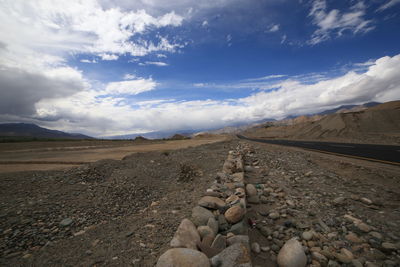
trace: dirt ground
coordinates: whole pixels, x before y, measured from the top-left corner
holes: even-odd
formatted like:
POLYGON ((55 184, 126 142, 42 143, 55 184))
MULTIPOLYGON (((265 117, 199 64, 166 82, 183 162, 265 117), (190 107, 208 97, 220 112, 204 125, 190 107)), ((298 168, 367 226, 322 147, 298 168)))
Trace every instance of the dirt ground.
MULTIPOLYGON (((126 156, 121 160, 103 160, 66 170, 56 171, 31 171, 0 174, 0 265, 5 266, 153 266, 160 255, 169 248, 169 243, 182 219, 190 217, 191 210, 214 180, 216 172, 220 171, 228 152, 236 147, 239 140, 230 140, 182 149, 142 152, 126 156)), ((252 183, 267 183, 277 191, 284 193, 285 198, 273 195, 267 204, 249 205, 248 216, 256 218, 257 226, 264 224, 271 229, 271 240, 261 234, 258 228, 250 229, 250 240, 270 249, 257 254, 252 254, 254 265, 275 266, 273 248, 278 239, 282 242, 291 235, 301 235, 301 226, 317 228, 315 222, 320 219, 342 238, 343 215, 350 213, 366 222, 383 235, 384 240, 395 243, 400 241, 400 190, 398 186, 400 171, 398 167, 350 159, 273 145, 250 142, 254 149, 254 155, 245 159, 248 166, 256 165, 247 175, 246 179, 252 183), (263 210, 277 210, 286 216, 273 221, 259 214, 263 210), (351 195, 372 199, 374 205, 368 206, 357 200, 352 200, 351 195), (296 206, 282 209, 282 201, 286 198, 292 199, 296 206), (336 206, 331 203, 338 196, 345 196, 346 200, 342 206, 336 206), (296 225, 292 233, 287 235, 285 226, 289 220, 296 225)), ((389 259, 400 260, 395 254, 385 255, 389 259)))
POLYGON ((82 164, 93 162, 104 159, 115 159, 119 160, 128 155, 133 153, 151 151, 158 151, 184 148, 221 141, 227 139, 227 136, 216 136, 205 138, 197 138, 182 140, 152 141, 153 140, 139 142, 129 141, 113 141, 103 140, 81 141, 63 141, 35 142, 3 143, 0 144, 0 172, 28 171, 39 170, 57 170, 70 168, 82 164))
POLYGON ((190 148, 158 152, 135 153, 120 160, 105 160, 64 171, 44 171, 9 173, 0 174, 0 198, 1 234, 0 245, 1 255, 0 266, 128 266, 137 261, 139 266, 152 266, 162 250, 168 249, 169 242, 181 220, 189 216, 192 208, 220 169, 229 150, 233 148, 234 142, 219 142, 190 148), (61 226, 60 222, 69 217, 73 222, 67 226, 61 226), (181 183, 180 178, 192 180, 181 183))

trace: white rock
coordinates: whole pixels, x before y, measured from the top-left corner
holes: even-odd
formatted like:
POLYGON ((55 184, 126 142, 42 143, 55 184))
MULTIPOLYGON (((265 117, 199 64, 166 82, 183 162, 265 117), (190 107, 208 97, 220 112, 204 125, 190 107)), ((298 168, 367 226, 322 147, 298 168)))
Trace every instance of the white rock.
POLYGON ((183 248, 189 248, 197 250, 196 243, 201 241, 200 240, 200 236, 195 226, 191 221, 187 219, 183 219, 170 243, 170 246, 174 248, 182 247, 183 248))
POLYGON ((307 240, 307 241, 312 239, 313 237, 313 232, 311 231, 307 231, 302 233, 302 238, 303 240, 307 240))
POLYGON ((307 258, 301 245, 294 237, 286 242, 279 252, 277 259, 278 265, 282 267, 302 267, 306 266, 307 262, 307 258))
POLYGON ((210 262, 205 254, 196 250, 185 248, 174 248, 168 250, 163 254, 159 257, 156 267, 210 267, 210 262))

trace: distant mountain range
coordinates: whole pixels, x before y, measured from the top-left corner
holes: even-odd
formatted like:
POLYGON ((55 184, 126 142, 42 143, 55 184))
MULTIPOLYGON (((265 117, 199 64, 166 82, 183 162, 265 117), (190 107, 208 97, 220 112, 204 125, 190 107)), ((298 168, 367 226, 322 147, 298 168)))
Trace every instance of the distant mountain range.
POLYGON ((175 131, 158 131, 143 133, 139 133, 122 135, 110 136, 105 136, 101 138, 108 139, 134 139, 139 136, 143 137, 147 139, 158 139, 169 138, 175 135, 175 134, 179 134, 183 136, 190 136, 200 131, 201 130, 179 130, 175 131))
POLYGON ((5 123, 0 125, 0 137, 29 137, 40 138, 44 138, 75 139, 92 139, 92 137, 81 134, 75 133, 68 133, 56 130, 52 130, 41 127, 35 124, 25 123, 5 123))
MULTIPOLYGON (((267 123, 271 123, 272 125, 289 124, 294 124, 303 119, 302 117, 311 116, 318 117, 331 114, 338 113, 355 112, 379 105, 381 103, 375 102, 371 102, 361 105, 343 105, 333 109, 323 111, 316 114, 310 114, 300 117, 292 115, 287 117, 283 120, 277 121, 274 119, 265 119, 249 123, 239 123, 222 128, 206 129, 198 129, 162 131, 156 131, 144 133, 138 133, 113 136, 105 136, 100 138, 107 139, 134 139, 139 136, 149 139, 156 139, 169 138, 176 134, 179 134, 185 136, 192 136, 198 133, 227 134, 232 134, 244 131, 249 128, 261 126, 267 123)), ((5 123, 0 125, 0 137, 23 137, 46 138, 82 139, 91 139, 92 137, 77 133, 68 133, 60 131, 47 129, 34 124, 26 123, 5 123)))

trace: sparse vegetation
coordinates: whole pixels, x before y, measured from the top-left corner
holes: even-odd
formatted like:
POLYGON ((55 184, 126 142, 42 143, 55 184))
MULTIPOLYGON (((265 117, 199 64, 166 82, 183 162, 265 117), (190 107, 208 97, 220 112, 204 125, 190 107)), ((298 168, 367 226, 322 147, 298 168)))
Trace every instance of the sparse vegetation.
POLYGON ((197 177, 201 176, 202 174, 201 170, 197 169, 199 168, 195 166, 187 163, 184 163, 180 164, 180 171, 178 180, 184 182, 188 182, 193 181, 194 178, 197 177))

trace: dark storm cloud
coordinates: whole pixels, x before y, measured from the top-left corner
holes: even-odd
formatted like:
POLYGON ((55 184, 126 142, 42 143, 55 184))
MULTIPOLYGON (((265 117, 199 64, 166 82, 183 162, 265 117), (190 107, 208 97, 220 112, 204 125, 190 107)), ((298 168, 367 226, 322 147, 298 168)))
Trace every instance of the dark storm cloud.
POLYGON ((1 67, 0 74, 0 114, 6 114, 23 116, 27 116, 35 114, 35 104, 42 99, 47 98, 62 97, 70 95, 84 89, 84 85, 81 79, 70 77, 48 76, 44 74, 34 73, 19 69, 11 68, 1 67))

